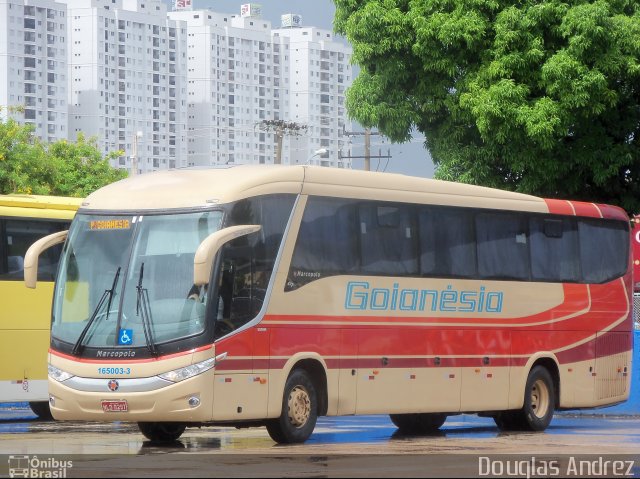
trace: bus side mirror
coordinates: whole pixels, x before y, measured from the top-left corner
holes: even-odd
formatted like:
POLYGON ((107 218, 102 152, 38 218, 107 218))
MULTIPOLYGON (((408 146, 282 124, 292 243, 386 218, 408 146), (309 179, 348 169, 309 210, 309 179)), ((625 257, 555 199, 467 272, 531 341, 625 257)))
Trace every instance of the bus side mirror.
POLYGON ((24 280, 27 288, 35 289, 37 282, 39 256, 48 249, 58 244, 63 243, 66 241, 68 234, 68 230, 49 235, 37 241, 30 246, 26 253, 24 261, 24 280))
POLYGON ((213 233, 204 240, 199 246, 195 254, 194 261, 194 285, 201 286, 208 284, 210 279, 214 259, 217 253, 223 245, 232 240, 261 230, 261 225, 241 225, 225 228, 213 233))

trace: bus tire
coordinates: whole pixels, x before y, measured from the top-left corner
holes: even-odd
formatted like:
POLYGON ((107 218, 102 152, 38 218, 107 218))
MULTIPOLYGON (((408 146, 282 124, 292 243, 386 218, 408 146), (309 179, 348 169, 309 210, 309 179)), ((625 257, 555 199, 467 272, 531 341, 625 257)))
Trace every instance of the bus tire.
POLYGON ((517 410, 518 411, 503 411, 494 416, 493 418, 496 424, 500 430, 505 431, 512 431, 527 430, 522 420, 522 416, 521 411, 517 410))
POLYGON ((547 369, 543 366, 536 366, 530 371, 525 388, 524 405, 522 409, 513 411, 504 411, 495 416, 494 420, 501 430, 512 431, 542 431, 546 429, 552 420, 555 409, 555 403, 556 401, 554 383, 551 375, 547 369))
POLYGON ((555 409, 556 398, 553 378, 547 369, 542 366, 536 366, 531 371, 528 378, 525 390, 525 400, 523 410, 523 423, 527 430, 536 431, 542 431, 546 429, 552 420, 555 409))
POLYGON ((186 429, 185 425, 181 423, 161 422, 139 422, 138 426, 142 434, 151 441, 162 443, 171 443, 177 441, 186 429))
POLYGON ((279 418, 270 420, 266 424, 267 431, 272 439, 276 442, 282 444, 301 443, 307 440, 313 432, 317 421, 318 410, 317 391, 307 372, 301 369, 295 369, 288 378, 284 390, 282 408, 282 412, 279 418))
POLYGON ((52 420, 53 418, 49 405, 48 401, 41 401, 37 402, 29 402, 29 406, 32 411, 39 419, 44 420, 52 420))
POLYGON ((438 430, 444 423, 446 421, 447 415, 442 413, 413 413, 409 414, 391 414, 390 418, 394 425, 398 428, 401 433, 408 434, 425 434, 432 433, 438 430))

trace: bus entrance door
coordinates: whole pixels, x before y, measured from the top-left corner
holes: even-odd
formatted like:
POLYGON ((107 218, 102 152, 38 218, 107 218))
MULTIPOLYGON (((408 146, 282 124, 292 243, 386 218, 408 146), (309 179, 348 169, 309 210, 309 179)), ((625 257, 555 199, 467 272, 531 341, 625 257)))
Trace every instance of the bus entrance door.
POLYGON ((259 325, 248 327, 249 323, 255 319, 262 307, 265 291, 258 286, 256 261, 251 247, 235 244, 245 238, 239 238, 234 244, 224 250, 220 275, 219 295, 222 301, 217 322, 218 328, 215 334, 223 337, 216 344, 216 354, 227 353, 227 357, 216 370, 216 381, 214 389, 214 420, 244 420, 266 418, 268 406, 268 378, 269 330, 259 325))

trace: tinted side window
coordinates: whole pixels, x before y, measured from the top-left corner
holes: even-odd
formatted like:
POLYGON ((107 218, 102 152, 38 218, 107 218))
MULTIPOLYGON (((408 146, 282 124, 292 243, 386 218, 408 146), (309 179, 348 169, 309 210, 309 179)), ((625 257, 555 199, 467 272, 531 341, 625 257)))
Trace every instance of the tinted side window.
POLYGON ((476 276, 476 247, 473 218, 472 213, 464 210, 444 208, 421 208, 418 214, 420 245, 420 271, 423 276, 434 276, 472 278, 476 276))
POLYGON ((418 264, 416 246, 416 235, 412 219, 412 208, 408 205, 393 205, 370 203, 366 203, 359 206, 360 232, 361 272, 367 274, 381 274, 395 276, 418 275, 418 264))
MULTIPOLYGON (((22 281, 24 274, 24 257, 28 248, 36 241, 50 234, 70 228, 68 222, 43 221, 32 219, 8 219, 0 222, 0 231, 4 232, 0 240, 3 244, 3 253, 0 259, 0 280, 22 281)), ((62 245, 57 245, 44 252, 39 258, 38 281, 54 281, 57 270, 58 261, 62 250, 62 245)))
POLYGON ((621 276, 626 272, 628 265, 629 237, 628 224, 621 222, 605 222, 598 220, 580 219, 578 223, 580 246, 580 261, 582 266, 583 280, 588 283, 601 283, 612 280, 621 276))
POLYGON ((218 297, 222 300, 217 310, 221 319, 225 319, 224 329, 216 328, 218 338, 242 326, 256 317, 262 307, 277 255, 295 200, 295 195, 272 195, 274 196, 257 197, 239 201, 231 206, 225 221, 225 227, 256 224, 263 226, 259 232, 241 237, 231 242, 223 249, 221 265, 221 269, 218 273, 218 297))
POLYGON ((320 278, 343 274, 357 274, 359 263, 359 255, 356 242, 357 212, 354 201, 326 198, 310 197, 307 203, 295 247, 285 290, 290 291, 320 278))
POLYGON ((531 217, 529 222, 530 230, 531 268, 532 279, 536 281, 563 282, 578 282, 581 276, 578 249, 578 236, 575 219, 564 218, 555 218, 531 217))
POLYGON ((527 219, 524 215, 506 214, 480 213, 476 217, 477 250, 478 258, 478 273, 481 278, 510 279, 529 280, 529 256, 527 226, 527 219))

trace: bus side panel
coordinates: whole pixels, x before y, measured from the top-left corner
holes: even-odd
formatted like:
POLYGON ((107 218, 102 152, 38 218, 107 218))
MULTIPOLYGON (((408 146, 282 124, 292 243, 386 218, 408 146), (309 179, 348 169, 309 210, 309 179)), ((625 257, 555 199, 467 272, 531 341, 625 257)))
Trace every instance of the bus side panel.
MULTIPOLYGON (((339 366, 339 383, 337 388, 338 404, 337 415, 351 415, 356 414, 358 377, 357 372, 358 367, 357 360, 358 343, 357 330, 349 328, 340 329, 341 339, 339 366)), ((330 391, 332 395, 332 385, 329 385, 330 391)))
POLYGON ((216 355, 227 353, 227 357, 215 367, 215 382, 213 388, 213 419, 218 421, 247 420, 266 418, 269 389, 268 382, 268 374, 263 370, 264 363, 256 353, 260 354, 264 351, 263 341, 268 341, 269 331, 257 331, 255 327, 246 330, 222 340, 216 344, 216 355))
POLYGON ((461 370, 462 376, 461 411, 487 411, 507 409, 510 383, 510 368, 511 332, 507 330, 475 330, 471 329, 462 331, 462 344, 467 351, 467 355, 462 351, 461 370))
POLYGON ((35 291, 25 288, 23 281, 1 281, 0 285, 2 292, 0 312, 0 319, 3 330, 49 330, 51 326, 51 303, 53 292, 53 282, 39 282, 35 291))
POLYGON ((21 281, 9 281, 0 283, 2 291, 2 299, 0 307, 0 328, 3 332, 0 336, 0 384, 0 401, 47 401, 46 388, 37 388, 35 381, 47 381, 47 356, 50 334, 51 302, 53 287, 52 283, 40 282, 36 290, 28 290, 21 281))
POLYGON ((358 366, 357 399, 356 414, 389 413, 414 411, 419 398, 412 391, 413 382, 410 378, 411 374, 415 375, 416 362, 415 353, 426 348, 426 338, 417 331, 403 328, 381 328, 364 329, 358 330, 358 366), (405 357, 398 357, 401 353, 405 357))
POLYGON ((599 405, 628 400, 630 390, 631 360, 633 341, 633 332, 626 333, 598 333, 596 342, 595 381, 595 391, 594 404, 599 405))
POLYGON ((460 410, 461 370, 459 363, 454 357, 456 345, 460 344, 462 331, 451 330, 393 327, 387 328, 377 328, 363 329, 359 331, 357 406, 357 414, 425 412, 443 411, 456 412, 460 410))
POLYGON ((522 407, 524 398, 524 391, 529 371, 536 360, 544 358, 551 359, 558 364, 560 385, 560 407, 573 407, 592 404, 594 389, 594 381, 593 372, 595 365, 595 343, 591 338, 595 338, 595 333, 590 331, 553 329, 555 330, 519 330, 512 333, 513 364, 518 366, 512 368, 509 409, 517 409, 522 407))

